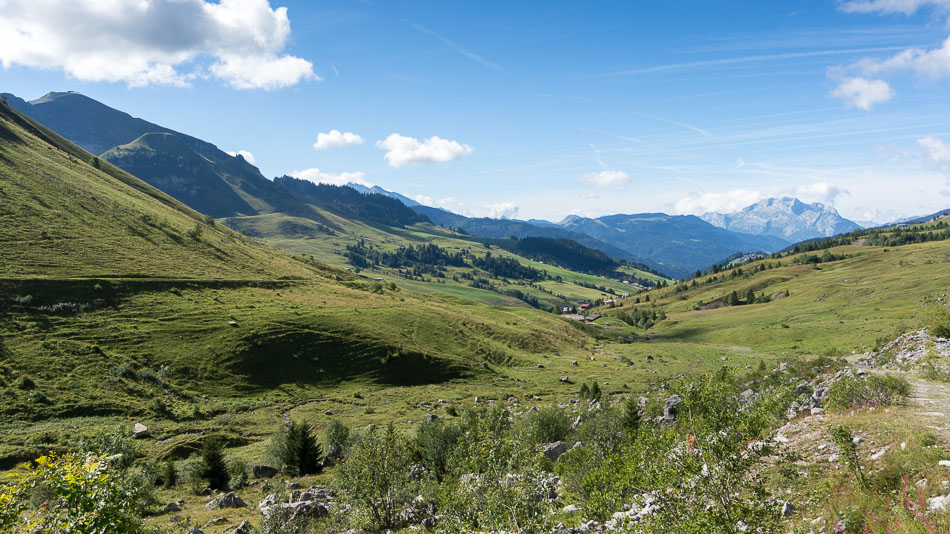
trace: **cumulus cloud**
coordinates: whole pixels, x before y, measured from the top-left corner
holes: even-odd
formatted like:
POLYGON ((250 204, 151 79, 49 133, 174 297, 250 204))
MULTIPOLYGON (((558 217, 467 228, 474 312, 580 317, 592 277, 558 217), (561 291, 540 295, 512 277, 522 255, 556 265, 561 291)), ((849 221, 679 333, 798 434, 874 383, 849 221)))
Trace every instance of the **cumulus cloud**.
POLYGON ((950 6, 950 0, 858 0, 840 2, 839 7, 842 11, 852 13, 882 13, 886 14, 901 13, 905 15, 909 15, 926 6, 932 6, 941 10, 947 10, 950 6))
POLYGON ((705 213, 734 213, 759 201, 768 198, 794 197, 806 202, 819 202, 833 206, 838 197, 849 194, 847 190, 828 182, 816 182, 796 187, 778 188, 766 191, 757 190, 737 189, 723 193, 695 193, 678 201, 674 204, 674 213, 683 214, 701 215, 705 213))
POLYGON ((932 136, 928 136, 923 138, 918 139, 917 142, 924 150, 924 161, 930 167, 942 172, 950 174, 950 145, 938 138, 932 136))
POLYGON ((322 183, 334 185, 344 185, 351 182, 370 187, 374 185, 365 180, 365 173, 360 171, 354 172, 330 173, 321 171, 317 168, 309 168, 302 170, 294 170, 289 173, 290 176, 301 179, 308 180, 315 183, 322 183))
POLYGON ((470 216, 471 214, 463 202, 459 201, 452 197, 446 197, 438 200, 438 206, 444 209, 461 215, 470 216))
POLYGON ((674 212, 680 214, 686 214, 699 215, 712 212, 723 213, 733 213, 766 197, 763 193, 757 190, 736 189, 725 193, 709 193, 695 194, 681 199, 674 204, 674 212))
POLYGON ((595 187, 608 187, 620 185, 627 183, 630 179, 629 175, 626 172, 617 170, 606 170, 604 171, 595 172, 584 174, 580 179, 582 182, 595 187))
POLYGON ((385 157, 389 166, 398 168, 410 164, 441 162, 449 161, 471 153, 474 149, 468 145, 462 144, 456 141, 443 139, 437 136, 429 137, 422 141, 415 138, 401 135, 397 133, 391 133, 385 140, 377 141, 376 146, 387 151, 385 157))
POLYGON ((253 165, 256 165, 256 161, 253 154, 251 152, 243 150, 236 151, 226 151, 226 153, 233 157, 235 157, 239 155, 243 157, 244 160, 253 165))
POLYGON ((427 206, 433 206, 433 200, 430 196, 419 194, 412 197, 412 199, 421 204, 427 206))
POLYGON ((830 96, 844 100, 848 106, 866 110, 870 110, 873 105, 885 102, 893 98, 895 92, 886 81, 878 79, 871 80, 859 77, 841 79, 839 86, 831 92, 830 96))
POLYGON ((500 203, 492 204, 485 206, 488 210, 488 217, 495 219, 504 218, 509 219, 515 217, 519 210, 519 206, 510 202, 504 202, 500 203))
POLYGON ((362 144, 364 141, 362 137, 352 132, 343 132, 335 129, 325 133, 318 133, 317 140, 312 147, 318 150, 323 150, 351 145, 362 144))
POLYGON ((950 37, 940 47, 928 50, 916 48, 904 50, 886 59, 866 58, 855 63, 850 67, 870 76, 886 75, 905 71, 912 72, 922 77, 936 80, 950 76, 950 37))
POLYGON ((132 87, 156 84, 187 86, 196 78, 212 78, 238 89, 275 89, 318 78, 308 60, 283 53, 290 34, 290 24, 286 7, 271 8, 268 0, 107 0, 5 0, 0 11, 0 35, 4 36, 0 54, 0 63, 6 68, 16 65, 40 69, 58 69, 77 79, 87 81, 123 82, 132 87))
POLYGON ((794 196, 804 201, 815 201, 830 205, 833 205, 838 197, 844 195, 848 194, 848 191, 829 182, 816 182, 808 185, 797 187, 794 191, 794 196))

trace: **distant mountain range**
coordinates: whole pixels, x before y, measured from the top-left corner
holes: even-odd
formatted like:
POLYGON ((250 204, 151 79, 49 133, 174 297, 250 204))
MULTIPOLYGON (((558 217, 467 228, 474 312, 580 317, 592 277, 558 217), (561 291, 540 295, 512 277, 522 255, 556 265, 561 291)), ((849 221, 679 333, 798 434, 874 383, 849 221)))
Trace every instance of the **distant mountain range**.
POLYGON ((778 251, 799 240, 833 235, 859 228, 856 224, 840 217, 832 208, 787 198, 765 200, 733 214, 707 214, 702 217, 650 213, 589 218, 571 216, 557 223, 537 220, 527 221, 468 217, 421 204, 399 193, 353 183, 346 185, 364 195, 351 196, 338 188, 319 186, 287 177, 269 180, 241 156, 231 156, 210 143, 123 113, 76 92, 57 92, 29 102, 9 94, 3 94, 9 105, 57 132, 88 151, 134 175, 197 210, 217 218, 238 218, 280 213, 317 222, 319 231, 332 231, 334 224, 324 210, 396 227, 427 220, 444 227, 459 229, 473 236, 490 238, 531 237, 570 239, 613 257, 639 263, 673 277, 683 277, 738 253, 778 251), (399 200, 398 204, 382 202, 381 197, 399 200), (418 217, 401 208, 409 207, 418 217))
POLYGON ((793 243, 810 239, 827 237, 860 229, 859 225, 840 216, 834 208, 820 203, 806 204, 795 198, 784 197, 764 199, 737 212, 728 214, 716 213, 706 213, 700 217, 715 226, 739 233, 776 237, 793 243))

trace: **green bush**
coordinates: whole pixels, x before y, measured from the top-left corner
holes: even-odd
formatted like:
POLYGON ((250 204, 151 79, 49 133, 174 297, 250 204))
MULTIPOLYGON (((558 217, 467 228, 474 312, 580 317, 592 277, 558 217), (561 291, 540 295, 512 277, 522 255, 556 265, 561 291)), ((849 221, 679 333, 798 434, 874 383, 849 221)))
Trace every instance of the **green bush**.
POLYGON ((564 440, 570 434, 572 421, 569 415, 563 410, 554 406, 542 408, 535 412, 530 413, 523 421, 525 435, 529 442, 535 444, 544 444, 564 440))
POLYGON ((335 419, 330 421, 324 433, 324 445, 328 450, 332 447, 337 447, 342 451, 346 451, 350 444, 351 434, 350 429, 343 423, 335 419))
POLYGON ((932 336, 945 338, 950 337, 950 306, 940 303, 933 303, 928 307, 927 320, 927 329, 932 336))
POLYGON ((232 489, 239 489, 245 486, 249 479, 249 467, 245 461, 238 459, 230 459, 227 463, 227 468, 229 475, 229 487, 232 489))
POLYGON ((462 431, 457 425, 444 423, 440 420, 430 421, 419 426, 413 443, 413 447, 418 460, 436 480, 441 481, 447 473, 450 454, 462 435, 462 431))
POLYGON ((25 465, 12 474, 12 483, 0 486, 0 530, 16 534, 41 533, 100 534, 140 534, 153 531, 141 520, 146 494, 142 491, 140 478, 128 476, 128 472, 104 456, 88 456, 81 454, 67 454, 62 456, 50 455, 35 459, 36 468, 25 465), (28 497, 41 487, 49 497, 37 507, 29 506, 28 497))
POLYGON ((409 468, 413 459, 409 445, 391 426, 383 431, 374 429, 363 435, 339 470, 334 480, 336 487, 341 490, 344 499, 361 519, 368 521, 376 530, 395 529, 403 523, 400 514, 409 504, 416 495, 413 485, 409 478, 409 468))
POLYGON ((836 381, 830 386, 827 407, 832 410, 847 410, 868 407, 893 405, 901 403, 909 395, 911 387, 908 381, 901 377, 890 375, 866 375, 864 376, 846 376, 836 381))
POLYGON ((99 456, 108 456, 121 455, 116 464, 123 469, 130 467, 139 456, 138 446, 132 436, 132 428, 128 426, 119 426, 119 427, 99 429, 94 433, 80 437, 79 449, 84 453, 99 456))

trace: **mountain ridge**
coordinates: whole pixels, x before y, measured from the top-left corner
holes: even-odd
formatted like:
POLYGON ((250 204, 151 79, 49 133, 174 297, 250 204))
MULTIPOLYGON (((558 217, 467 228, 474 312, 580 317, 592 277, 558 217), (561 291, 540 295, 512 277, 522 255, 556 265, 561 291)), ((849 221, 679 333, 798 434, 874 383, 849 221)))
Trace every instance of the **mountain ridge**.
POLYGON ((842 217, 833 207, 818 202, 812 203, 805 203, 793 197, 763 199, 736 212, 730 213, 708 212, 699 217, 715 226, 736 232, 755 235, 777 237, 793 243, 810 239, 826 237, 849 232, 861 228, 858 224, 842 217))

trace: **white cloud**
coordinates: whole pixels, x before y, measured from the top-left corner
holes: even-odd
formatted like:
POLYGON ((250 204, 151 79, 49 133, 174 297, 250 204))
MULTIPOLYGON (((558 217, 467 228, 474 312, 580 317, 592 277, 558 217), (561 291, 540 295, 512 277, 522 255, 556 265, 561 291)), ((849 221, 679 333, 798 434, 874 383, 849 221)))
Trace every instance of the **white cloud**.
POLYGON ((680 214, 686 214, 699 215, 710 212, 725 213, 732 213, 740 210, 766 197, 761 191, 753 190, 736 189, 725 193, 711 193, 695 194, 681 199, 674 204, 674 212, 680 214))
POLYGON ((829 205, 833 205, 838 197, 849 193, 848 191, 829 182, 816 182, 811 184, 797 187, 793 193, 795 197, 807 202, 820 202, 829 205))
POLYGON ((427 206, 433 206, 433 200, 430 196, 419 194, 412 197, 412 199, 421 204, 427 206))
POLYGON ((293 85, 307 79, 318 79, 309 60, 282 53, 290 36, 290 24, 286 8, 271 8, 268 0, 221 0, 217 2, 202 0, 77 0, 66 2, 55 0, 4 0, 0 9, 0 32, 4 41, 0 51, 0 63, 6 68, 16 65, 40 69, 61 69, 68 75, 83 81, 123 82, 132 87, 154 84, 186 86, 195 78, 215 78, 237 89, 273 89, 293 85))
POLYGON ((364 141, 362 137, 352 132, 343 132, 335 129, 325 133, 318 133, 317 140, 312 147, 318 150, 323 150, 351 145, 362 144, 364 141))
POLYGON ((589 199, 587 200, 594 199, 598 199, 599 195, 595 193, 585 193, 581 195, 582 200, 583 199, 589 199))
POLYGON ((794 197, 805 202, 819 202, 833 206, 838 197, 849 194, 848 191, 829 182, 816 182, 809 184, 795 187, 774 189, 766 191, 756 190, 737 189, 723 193, 695 193, 676 202, 673 207, 674 213, 698 215, 711 212, 722 213, 734 213, 759 201, 768 198, 794 197))
POLYGON ((579 179, 583 182, 594 187, 608 187, 620 185, 627 183, 630 179, 629 175, 626 172, 617 170, 606 170, 604 171, 594 172, 585 174, 579 179))
POLYGON ((467 216, 471 216, 471 212, 465 206, 464 202, 459 201, 452 197, 446 197, 439 200, 438 203, 439 207, 458 214, 467 216))
POLYGON ((856 1, 847 1, 841 2, 839 6, 842 11, 852 13, 873 13, 877 12, 886 14, 899 13, 909 15, 926 6, 932 6, 938 9, 944 10, 950 7, 950 0, 858 0, 856 1))
POLYGON ((843 100, 850 106, 869 111, 873 105, 885 102, 894 97, 895 93, 886 81, 878 79, 871 80, 860 77, 844 78, 838 86, 829 95, 843 100))
POLYGON ((939 171, 945 173, 950 173, 950 145, 938 138, 932 136, 928 136, 923 138, 918 139, 917 142, 924 150, 924 160, 926 165, 939 171))
POLYGON ((429 137, 422 141, 412 137, 403 136, 397 133, 392 133, 385 140, 377 141, 376 146, 386 150, 385 158, 389 166, 397 168, 409 164, 441 162, 449 161, 471 153, 474 149, 470 146, 455 141, 443 139, 437 136, 429 137))
POLYGON ((360 171, 355 172, 329 173, 321 171, 317 168, 310 168, 308 169, 291 171, 288 175, 301 179, 308 180, 315 183, 322 183, 334 185, 344 185, 351 182, 370 187, 374 185, 365 180, 365 173, 360 171))
POLYGON ((858 70, 869 76, 876 76, 896 73, 904 71, 910 71, 920 76, 934 80, 950 76, 950 37, 940 47, 929 50, 914 48, 904 50, 886 59, 866 58, 852 65, 851 68, 858 70))
POLYGON ((512 218, 516 216, 519 210, 519 206, 510 202, 504 202, 500 203, 492 204, 485 206, 488 210, 488 217, 495 219, 504 218, 512 218))
POLYGON ((253 165, 256 165, 256 161, 253 154, 251 152, 243 150, 236 151, 226 151, 226 153, 233 157, 235 157, 239 155, 243 157, 244 160, 253 165))

